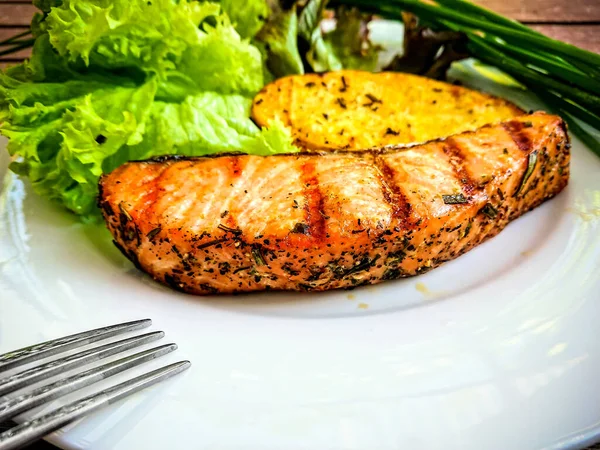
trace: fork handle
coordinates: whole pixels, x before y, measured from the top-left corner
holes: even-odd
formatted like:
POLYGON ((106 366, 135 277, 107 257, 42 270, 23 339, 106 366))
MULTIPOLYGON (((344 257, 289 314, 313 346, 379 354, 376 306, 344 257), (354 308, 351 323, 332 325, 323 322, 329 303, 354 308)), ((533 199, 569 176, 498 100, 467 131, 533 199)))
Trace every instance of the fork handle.
POLYGON ((182 361, 161 368, 96 393, 54 410, 44 415, 10 429, 0 435, 0 450, 11 450, 19 448, 37 440, 50 433, 80 418, 154 384, 178 374, 190 366, 190 361, 182 361))

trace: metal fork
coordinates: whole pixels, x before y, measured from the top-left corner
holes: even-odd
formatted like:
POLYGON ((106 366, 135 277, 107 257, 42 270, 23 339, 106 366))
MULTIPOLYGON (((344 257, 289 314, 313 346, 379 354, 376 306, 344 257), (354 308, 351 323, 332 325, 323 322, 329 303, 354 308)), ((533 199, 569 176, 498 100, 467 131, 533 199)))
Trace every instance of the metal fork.
MULTIPOLYGON (((17 395, 1 396, 13 393, 26 387, 64 372, 165 337, 163 331, 153 332, 120 340, 55 359, 12 374, 6 373, 17 367, 124 333, 148 327, 152 323, 150 318, 96 329, 49 341, 0 355, 0 422, 10 419, 23 412, 141 364, 171 352, 177 348, 177 344, 166 344, 128 356, 101 366, 92 368, 25 391, 17 395)), ((22 447, 90 413, 181 372, 190 366, 190 361, 181 361, 160 368, 80 399, 16 426, 0 434, 0 450, 7 450, 22 447)))

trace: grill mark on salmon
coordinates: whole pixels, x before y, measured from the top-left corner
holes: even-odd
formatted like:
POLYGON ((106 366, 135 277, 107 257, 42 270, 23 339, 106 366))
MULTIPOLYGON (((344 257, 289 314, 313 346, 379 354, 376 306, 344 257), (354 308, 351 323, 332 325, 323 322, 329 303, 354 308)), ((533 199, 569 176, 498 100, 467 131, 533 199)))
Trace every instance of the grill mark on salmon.
POLYGON ((233 176, 236 177, 240 174, 240 165, 239 160, 234 158, 231 162, 231 171, 233 176))
POLYGON ((156 216, 155 211, 154 211, 157 205, 157 200, 162 180, 169 170, 169 166, 164 166, 156 178, 145 183, 145 185, 148 189, 146 194, 143 199, 143 203, 148 206, 142 211, 143 220, 147 222, 151 222, 152 218, 156 216))
POLYGON ((350 154, 253 156, 249 155, 192 158, 174 157, 144 162, 127 163, 101 179, 99 205, 117 245, 126 257, 157 280, 176 289, 195 294, 233 293, 274 289, 312 291, 354 287, 424 273, 465 252, 499 233, 509 222, 556 195, 567 185, 569 176, 569 140, 564 123, 559 117, 539 113, 515 119, 526 124, 530 146, 526 149, 509 139, 503 125, 492 125, 456 137, 463 157, 462 166, 475 181, 485 176, 487 182, 478 186, 468 204, 445 204, 439 195, 460 187, 452 167, 443 155, 446 142, 442 140, 405 149, 387 149, 350 154), (534 151, 539 156, 522 192, 516 197, 511 196, 523 181, 529 157, 534 151), (236 201, 231 192, 250 191, 260 185, 261 196, 251 201, 236 201), (153 182, 157 185, 157 205, 147 205, 143 200, 153 182), (306 235, 293 232, 297 221, 306 221, 306 235), (232 218, 237 221, 236 230, 223 233, 220 223, 232 224, 232 218), (231 211, 223 218, 219 202, 229 201, 231 211), (403 208, 403 201, 410 210, 404 214, 394 213, 393 208, 403 208), (236 186, 235 191, 215 188, 215 179, 222 186, 236 186), (146 206, 154 206, 148 222, 145 213, 146 206), (157 164, 170 168, 166 176, 157 164), (306 209, 301 208, 302 194, 306 200, 306 209), (235 176, 235 160, 241 164, 235 176), (153 180, 144 185, 140 179, 153 180), (394 188, 405 196, 395 195, 394 188))
POLYGON ((315 169, 315 164, 310 161, 303 164, 301 168, 302 174, 302 181, 304 185, 305 209, 305 224, 298 224, 292 231, 296 233, 309 235, 318 240, 323 238, 325 234, 326 215, 324 203, 324 199, 319 187, 319 181, 315 169))
POLYGON ((392 217, 408 222, 411 214, 411 206, 400 186, 396 184, 395 179, 396 173, 394 168, 390 167, 380 155, 374 157, 374 163, 382 177, 382 191, 383 197, 390 207, 392 212, 392 217))
POLYGON ((452 138, 448 138, 442 148, 444 153, 448 156, 448 160, 452 167, 457 180, 460 182, 463 192, 467 198, 476 190, 477 185, 465 167, 465 156, 458 142, 452 138))
MULTIPOLYGON (((239 229, 236 216, 235 217, 233 212, 228 209, 224 209, 221 213, 221 220, 224 224, 226 228, 222 229, 226 232, 229 230, 234 230, 230 232, 236 233, 239 237, 239 239, 243 239, 243 232, 239 229)), ((229 170, 230 174, 231 180, 234 180, 240 176, 241 172, 241 166, 240 162, 238 158, 230 158, 229 170)))
POLYGON ((528 135, 524 130, 525 127, 522 121, 516 120, 511 120, 503 123, 503 127, 521 151, 525 151, 530 148, 531 142, 528 135))
MULTIPOLYGON (((156 204, 158 184, 154 182, 169 168, 167 167, 162 167, 159 174, 157 178, 151 179, 145 182, 144 185, 146 188, 146 190, 142 197, 142 204, 146 204, 150 207, 145 208, 144 212, 147 212, 152 206, 156 204)), ((148 217, 144 217, 144 220, 149 221, 152 215, 148 215, 148 217)))

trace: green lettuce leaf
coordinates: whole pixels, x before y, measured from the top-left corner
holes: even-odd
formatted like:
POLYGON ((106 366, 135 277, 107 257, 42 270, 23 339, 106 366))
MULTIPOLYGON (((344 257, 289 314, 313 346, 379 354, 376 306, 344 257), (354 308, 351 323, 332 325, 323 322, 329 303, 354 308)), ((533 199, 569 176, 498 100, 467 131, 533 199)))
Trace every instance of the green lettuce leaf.
POLYGON ((266 65, 270 72, 276 77, 280 77, 295 74, 304 74, 304 69, 302 59, 299 52, 297 39, 298 35, 298 21, 295 4, 288 10, 278 9, 273 11, 264 27, 260 31, 256 37, 256 42, 264 53, 266 65))
POLYGON ((75 64, 83 62, 91 70, 127 72, 132 79, 156 75, 160 82, 159 97, 168 100, 165 95, 177 93, 173 101, 180 101, 182 96, 210 90, 225 93, 243 93, 251 95, 263 87, 262 58, 258 49, 240 37, 226 14, 220 14, 221 8, 217 3, 177 2, 170 0, 137 1, 121 0, 65 0, 61 7, 52 9, 46 20, 50 42, 62 57, 75 64))
POLYGON ((370 40, 367 25, 371 19, 369 15, 362 13, 357 8, 338 8, 336 11, 336 26, 334 30, 325 34, 323 38, 325 46, 330 54, 334 54, 336 58, 345 69, 350 69, 371 71, 375 70, 378 58, 378 54, 381 48, 373 44, 370 40))
POLYGON ((242 6, 240 0, 221 0, 221 5, 224 11, 231 20, 240 36, 243 38, 253 38, 263 26, 269 15, 269 7, 266 0, 244 0, 242 6))
POLYGON ((218 15, 220 8, 217 4, 167 0, 138 1, 118 0, 65 0, 61 6, 52 9, 46 20, 51 43, 61 56, 67 57, 71 61, 76 61, 79 57, 89 65, 90 59, 97 58, 96 62, 114 66, 141 66, 143 70, 160 70, 169 65, 166 56, 177 58, 186 48, 186 44, 193 44, 197 42, 199 32, 198 27, 206 17, 218 15))
POLYGON ((372 44, 369 39, 367 25, 370 17, 357 9, 337 8, 336 13, 336 26, 331 32, 323 33, 319 27, 313 28, 310 37, 310 48, 306 55, 307 61, 316 72, 346 69, 351 69, 373 71, 377 65, 379 47, 372 44))
POLYGON ((262 64, 261 52, 247 41, 241 39, 225 15, 217 17, 215 26, 205 24, 203 28, 205 32, 197 44, 189 47, 184 53, 175 71, 170 71, 168 81, 172 82, 185 79, 190 82, 189 93, 207 91, 213 91, 225 94, 237 93, 252 96, 263 87, 262 64))

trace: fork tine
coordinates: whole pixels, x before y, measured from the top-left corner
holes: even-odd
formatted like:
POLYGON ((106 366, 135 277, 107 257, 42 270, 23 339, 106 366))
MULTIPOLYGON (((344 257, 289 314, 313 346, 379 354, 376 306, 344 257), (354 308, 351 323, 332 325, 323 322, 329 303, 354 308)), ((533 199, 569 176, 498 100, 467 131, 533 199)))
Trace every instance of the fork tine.
POLYGON ((152 324, 151 319, 145 319, 123 323, 107 327, 99 328, 75 334, 23 348, 8 353, 0 354, 0 373, 23 364, 56 354, 61 353, 76 347, 82 346, 120 334, 145 328, 152 324))
POLYGON ((164 332, 152 332, 96 347, 55 360, 43 364, 17 373, 0 380, 0 396, 4 395, 11 392, 43 379, 48 378, 60 373, 80 366, 150 342, 160 339, 164 336, 164 332))
POLYGON ((138 353, 101 366, 84 371, 67 378, 36 388, 17 397, 0 402, 0 423, 21 413, 59 397, 75 391, 136 366, 164 355, 177 349, 177 344, 168 344, 138 353))
POLYGON ((182 361, 158 369, 86 397, 55 410, 31 421, 25 422, 0 434, 0 450, 12 450, 42 437, 104 406, 111 404, 136 392, 177 374, 190 367, 190 361, 182 361))

